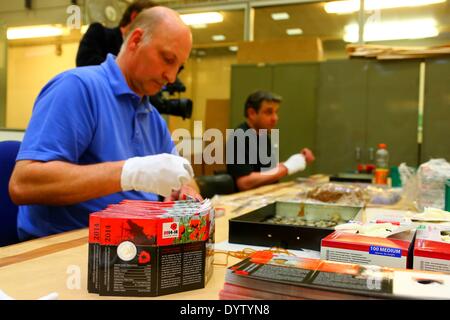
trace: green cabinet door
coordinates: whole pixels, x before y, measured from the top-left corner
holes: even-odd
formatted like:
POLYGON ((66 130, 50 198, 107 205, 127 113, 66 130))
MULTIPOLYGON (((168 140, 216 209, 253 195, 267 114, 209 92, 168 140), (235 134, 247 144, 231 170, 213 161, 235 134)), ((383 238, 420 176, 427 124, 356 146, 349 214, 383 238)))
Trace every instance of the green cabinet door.
MULTIPOLYGON (((283 100, 279 112, 279 120, 278 125, 280 141, 279 146, 279 151, 280 161, 283 161, 293 154, 298 153, 302 148, 306 147, 315 152, 316 99, 319 63, 297 63, 295 64, 281 64, 273 66, 273 91, 282 96, 283 100)), ((296 175, 297 176, 310 176, 314 171, 314 165, 308 166, 306 170, 296 175)), ((291 176, 290 179, 294 178, 295 176, 291 176)))
POLYGON ((423 140, 421 156, 421 163, 425 162, 433 158, 444 158, 450 162, 450 91, 449 87, 450 79, 450 58, 446 58, 436 59, 426 59, 426 72, 423 124, 423 140))
POLYGON ((417 140, 418 124, 419 82, 420 60, 412 61, 373 61, 369 62, 367 86, 367 125, 366 148, 376 148, 379 143, 386 143, 389 151, 390 159, 390 165, 398 166, 400 163, 405 162, 409 165, 416 166, 418 161, 418 144, 417 140))
POLYGON ((267 90, 272 90, 272 67, 268 65, 233 65, 231 71, 231 91, 230 95, 231 99, 230 104, 231 107, 230 112, 230 127, 235 128, 236 127, 245 120, 244 113, 244 105, 247 98, 250 93, 258 89, 267 90))
POLYGON ((340 60, 320 63, 320 73, 317 103, 316 148, 316 172, 331 174, 342 172, 355 171, 357 162, 366 162, 368 156, 364 154, 365 148, 366 98, 367 86, 367 61, 363 60, 340 60))

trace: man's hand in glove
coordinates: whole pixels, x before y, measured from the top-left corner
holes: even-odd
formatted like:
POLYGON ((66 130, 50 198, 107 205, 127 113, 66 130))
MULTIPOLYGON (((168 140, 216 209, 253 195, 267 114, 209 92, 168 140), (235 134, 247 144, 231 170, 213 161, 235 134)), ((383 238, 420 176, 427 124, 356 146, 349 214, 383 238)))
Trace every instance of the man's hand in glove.
POLYGON ((311 150, 307 148, 303 148, 300 153, 303 155, 307 164, 311 164, 315 159, 315 157, 311 150))
POLYGON ((288 175, 290 175, 303 170, 306 168, 306 164, 309 164, 314 161, 315 158, 311 150, 305 148, 301 150, 301 152, 293 155, 289 158, 282 164, 287 168, 288 172, 288 175))
POLYGON ((121 173, 121 186, 123 191, 132 190, 155 193, 166 197, 170 196, 173 190, 180 190, 182 186, 190 181, 194 175, 193 170, 189 162, 182 157, 170 154, 160 154, 156 155, 141 157, 134 157, 126 160, 121 173))
POLYGON ((170 197, 165 198, 165 201, 187 200, 192 200, 199 201, 199 202, 203 201, 203 197, 192 187, 186 184, 182 186, 180 190, 176 190, 172 191, 170 197))

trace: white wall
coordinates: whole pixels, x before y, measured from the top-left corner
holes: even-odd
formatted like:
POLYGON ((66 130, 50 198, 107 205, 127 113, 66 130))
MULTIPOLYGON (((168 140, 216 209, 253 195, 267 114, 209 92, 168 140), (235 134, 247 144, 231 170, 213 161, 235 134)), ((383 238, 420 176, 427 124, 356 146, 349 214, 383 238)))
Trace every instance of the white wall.
POLYGON ((11 130, 0 130, 0 141, 12 140, 21 141, 23 140, 24 132, 25 131, 11 130))

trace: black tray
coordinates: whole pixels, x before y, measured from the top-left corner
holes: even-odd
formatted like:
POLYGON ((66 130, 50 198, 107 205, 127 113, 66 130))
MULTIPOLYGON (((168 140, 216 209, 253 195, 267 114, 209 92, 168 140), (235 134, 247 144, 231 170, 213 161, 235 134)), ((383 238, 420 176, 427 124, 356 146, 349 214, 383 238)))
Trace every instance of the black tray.
POLYGON ((332 233, 335 229, 331 227, 302 226, 290 224, 277 224, 264 221, 278 214, 285 217, 295 217, 301 215, 305 217, 308 221, 312 221, 326 219, 333 215, 339 215, 343 222, 350 220, 359 220, 362 213, 362 207, 345 206, 330 204, 322 204, 299 202, 276 202, 229 220, 229 242, 233 243, 272 247, 278 247, 288 249, 307 249, 320 251, 320 247, 321 239, 332 233))

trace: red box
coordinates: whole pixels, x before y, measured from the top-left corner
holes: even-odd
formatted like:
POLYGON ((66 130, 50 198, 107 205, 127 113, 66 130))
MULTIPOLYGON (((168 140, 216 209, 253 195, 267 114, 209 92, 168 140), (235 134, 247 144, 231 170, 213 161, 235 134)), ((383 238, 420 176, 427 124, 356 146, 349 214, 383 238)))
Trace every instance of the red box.
POLYGON ((336 231, 321 240, 321 259, 326 260, 365 265, 375 265, 396 268, 412 268, 412 259, 414 231, 405 232, 399 233, 387 238, 366 236, 340 231, 336 231))
POLYGON ((88 291, 102 295, 147 296, 154 296, 202 288, 210 277, 213 269, 212 264, 213 260, 212 247, 214 240, 214 212, 210 207, 197 204, 193 206, 196 210, 185 210, 192 212, 184 213, 177 212, 172 208, 184 206, 178 203, 160 205, 156 203, 128 202, 117 205, 110 205, 103 211, 91 214, 90 218, 89 235, 88 291))

